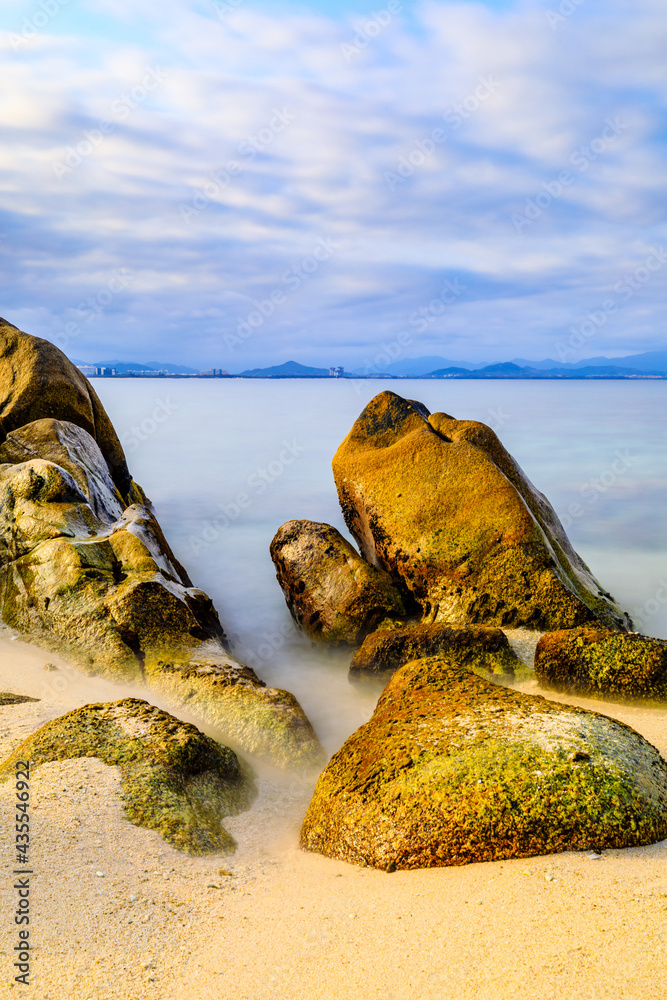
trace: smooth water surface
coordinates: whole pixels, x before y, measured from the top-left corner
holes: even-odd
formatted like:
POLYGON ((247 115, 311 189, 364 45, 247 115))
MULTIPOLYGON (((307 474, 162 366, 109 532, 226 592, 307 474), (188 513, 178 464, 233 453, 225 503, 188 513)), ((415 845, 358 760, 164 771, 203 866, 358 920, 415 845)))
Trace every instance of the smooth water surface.
POLYGON ((602 584, 631 612, 639 631, 667 638, 667 449, 664 444, 665 382, 450 382, 419 380, 249 380, 97 379, 93 382, 120 436, 133 475, 152 500, 168 540, 196 583, 212 596, 238 657, 251 664, 265 681, 292 691, 300 700, 328 749, 333 751, 371 712, 377 694, 354 689, 347 683, 347 656, 317 649, 294 630, 267 551, 275 530, 288 519, 304 518, 331 523, 346 534, 331 471, 332 455, 369 399, 386 388, 462 419, 478 419, 493 427, 535 485, 550 499, 575 546, 602 584))

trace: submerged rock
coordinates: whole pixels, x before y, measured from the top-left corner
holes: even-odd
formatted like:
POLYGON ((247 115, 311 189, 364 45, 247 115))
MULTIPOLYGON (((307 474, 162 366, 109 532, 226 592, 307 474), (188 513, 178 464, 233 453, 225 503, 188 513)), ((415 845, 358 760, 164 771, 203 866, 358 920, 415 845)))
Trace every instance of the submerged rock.
POLYGON ((483 673, 502 674, 511 677, 521 664, 501 628, 478 626, 457 627, 442 623, 413 625, 398 629, 378 631, 368 636, 350 663, 350 680, 377 677, 384 679, 409 661, 431 656, 446 656, 448 661, 483 673))
POLYGON ((350 737, 321 774, 301 831, 302 848, 349 862, 388 870, 453 865, 576 850, 630 847, 652 843, 667 837, 667 765, 655 748, 629 727, 600 715, 496 686, 443 658, 426 658, 406 664, 390 680, 370 721, 350 737))
POLYGON ((312 727, 296 698, 287 691, 267 687, 249 667, 242 667, 230 658, 225 662, 221 655, 208 659, 201 658, 188 662, 159 661, 147 665, 147 682, 151 689, 167 696, 172 704, 186 706, 188 711, 228 734, 227 739, 245 752, 284 768, 312 769, 324 766, 325 757, 312 727))
POLYGON ((627 615, 601 587, 572 548, 557 517, 546 498, 536 490, 490 428, 474 421, 459 421, 444 413, 431 414, 421 405, 386 390, 369 403, 338 450, 332 464, 345 520, 367 562, 387 570, 404 595, 419 606, 423 620, 457 624, 474 623, 544 630, 575 627, 595 620, 623 631, 632 625, 627 615))
POLYGON ((294 520, 286 523, 277 532, 271 544, 270 551, 288 607, 297 625, 308 637, 317 642, 357 645, 385 619, 401 620, 406 614, 402 599, 387 573, 372 566, 358 555, 350 543, 333 526, 306 520, 294 520))
POLYGON ((158 831, 166 841, 179 850, 198 855, 235 849, 235 842, 222 826, 223 818, 246 810, 256 795, 252 775, 231 750, 203 734, 194 726, 183 722, 141 700, 126 699, 115 703, 86 705, 48 723, 22 743, 0 767, 0 781, 14 775, 16 760, 30 760, 33 770, 46 762, 85 757, 96 757, 107 765, 120 767, 125 818, 135 825, 158 831))
POLYGON ((3 620, 31 640, 78 663, 84 671, 117 681, 146 682, 158 690, 169 689, 180 705, 184 699, 218 702, 207 710, 234 748, 266 755, 281 766, 320 765, 323 751, 299 704, 288 692, 267 688, 256 675, 233 659, 211 598, 195 586, 170 549, 144 492, 131 481, 121 448, 109 420, 89 383, 54 346, 0 323, 0 385, 5 393, 0 430, 0 610, 3 620), (210 686, 208 675, 198 670, 201 664, 225 677, 224 685, 210 686), (160 663, 170 665, 161 678, 160 663))
POLYGON ((543 687, 585 695, 604 696, 608 698, 667 700, 667 641, 635 633, 620 634, 605 628, 583 627, 577 629, 557 631, 544 635, 537 646, 535 660, 535 673, 543 687))

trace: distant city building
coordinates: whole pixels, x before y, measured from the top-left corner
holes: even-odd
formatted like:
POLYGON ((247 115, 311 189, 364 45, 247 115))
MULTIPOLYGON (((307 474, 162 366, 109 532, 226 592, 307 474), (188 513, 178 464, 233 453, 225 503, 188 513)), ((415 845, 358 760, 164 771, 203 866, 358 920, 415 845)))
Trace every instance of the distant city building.
POLYGON ((81 365, 77 366, 79 371, 86 376, 93 376, 97 375, 97 368, 92 365, 81 365))
POLYGON ((213 368, 212 369, 201 371, 200 374, 201 377, 211 377, 209 378, 228 376, 229 372, 225 369, 213 368))
POLYGON ((110 377, 114 376, 118 373, 115 368, 107 367, 98 367, 94 370, 96 375, 102 377, 110 377))
POLYGON ((344 367, 340 366, 333 366, 329 368, 329 377, 338 378, 342 377, 344 374, 344 367))

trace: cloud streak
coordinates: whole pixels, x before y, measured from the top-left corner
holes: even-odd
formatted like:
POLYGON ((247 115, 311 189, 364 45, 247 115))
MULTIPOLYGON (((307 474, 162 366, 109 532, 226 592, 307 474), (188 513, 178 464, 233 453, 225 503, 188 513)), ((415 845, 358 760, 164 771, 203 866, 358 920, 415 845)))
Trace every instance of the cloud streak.
MULTIPOLYGON (((229 337, 324 235, 339 245, 335 253, 234 352, 234 369, 284 361, 358 366, 405 330, 411 316, 437 298, 446 281, 462 283, 467 293, 428 325, 411 352, 477 359, 551 355, 568 331, 656 246, 667 245, 664 217, 664 61, 667 15, 655 0, 634 3, 587 1, 556 25, 545 16, 556 5, 512 6, 499 10, 476 3, 405 3, 347 59, 342 49, 370 20, 368 15, 283 9, 272 14, 248 0, 219 13, 211 2, 128 5, 109 0, 95 5, 109 40, 83 17, 85 5, 74 0, 33 36, 16 46, 17 25, 39 6, 14 5, 10 28, 0 35, 0 120, 7 138, 0 152, 0 246, 6 280, 2 312, 8 319, 57 342, 70 323, 79 325, 69 353, 85 358, 158 356, 185 364, 230 367, 229 337), (91 324, 81 323, 80 303, 109 285, 118 272, 134 279, 91 324), (624 125, 608 135, 610 121, 624 125)), ((665 316, 664 282, 649 282, 595 333, 596 354, 661 348, 665 316)))

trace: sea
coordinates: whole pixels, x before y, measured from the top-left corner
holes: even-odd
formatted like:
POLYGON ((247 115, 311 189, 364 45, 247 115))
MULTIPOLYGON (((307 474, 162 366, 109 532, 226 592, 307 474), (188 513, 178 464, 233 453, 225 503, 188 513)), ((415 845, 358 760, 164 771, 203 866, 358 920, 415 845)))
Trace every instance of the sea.
POLYGON ((480 420, 492 427, 538 489, 546 495, 561 518, 574 545, 598 579, 632 615, 637 631, 667 639, 667 450, 664 432, 666 383, 645 381, 485 381, 393 380, 97 379, 93 383, 120 437, 133 476, 149 495, 169 543, 195 583, 212 597, 237 658, 252 666, 267 684, 289 690, 299 699, 329 753, 371 715, 378 693, 347 683, 349 653, 318 648, 294 629, 268 553, 271 539, 284 522, 294 518, 328 522, 349 537, 338 504, 330 460, 367 402, 385 388, 460 419, 480 420))

